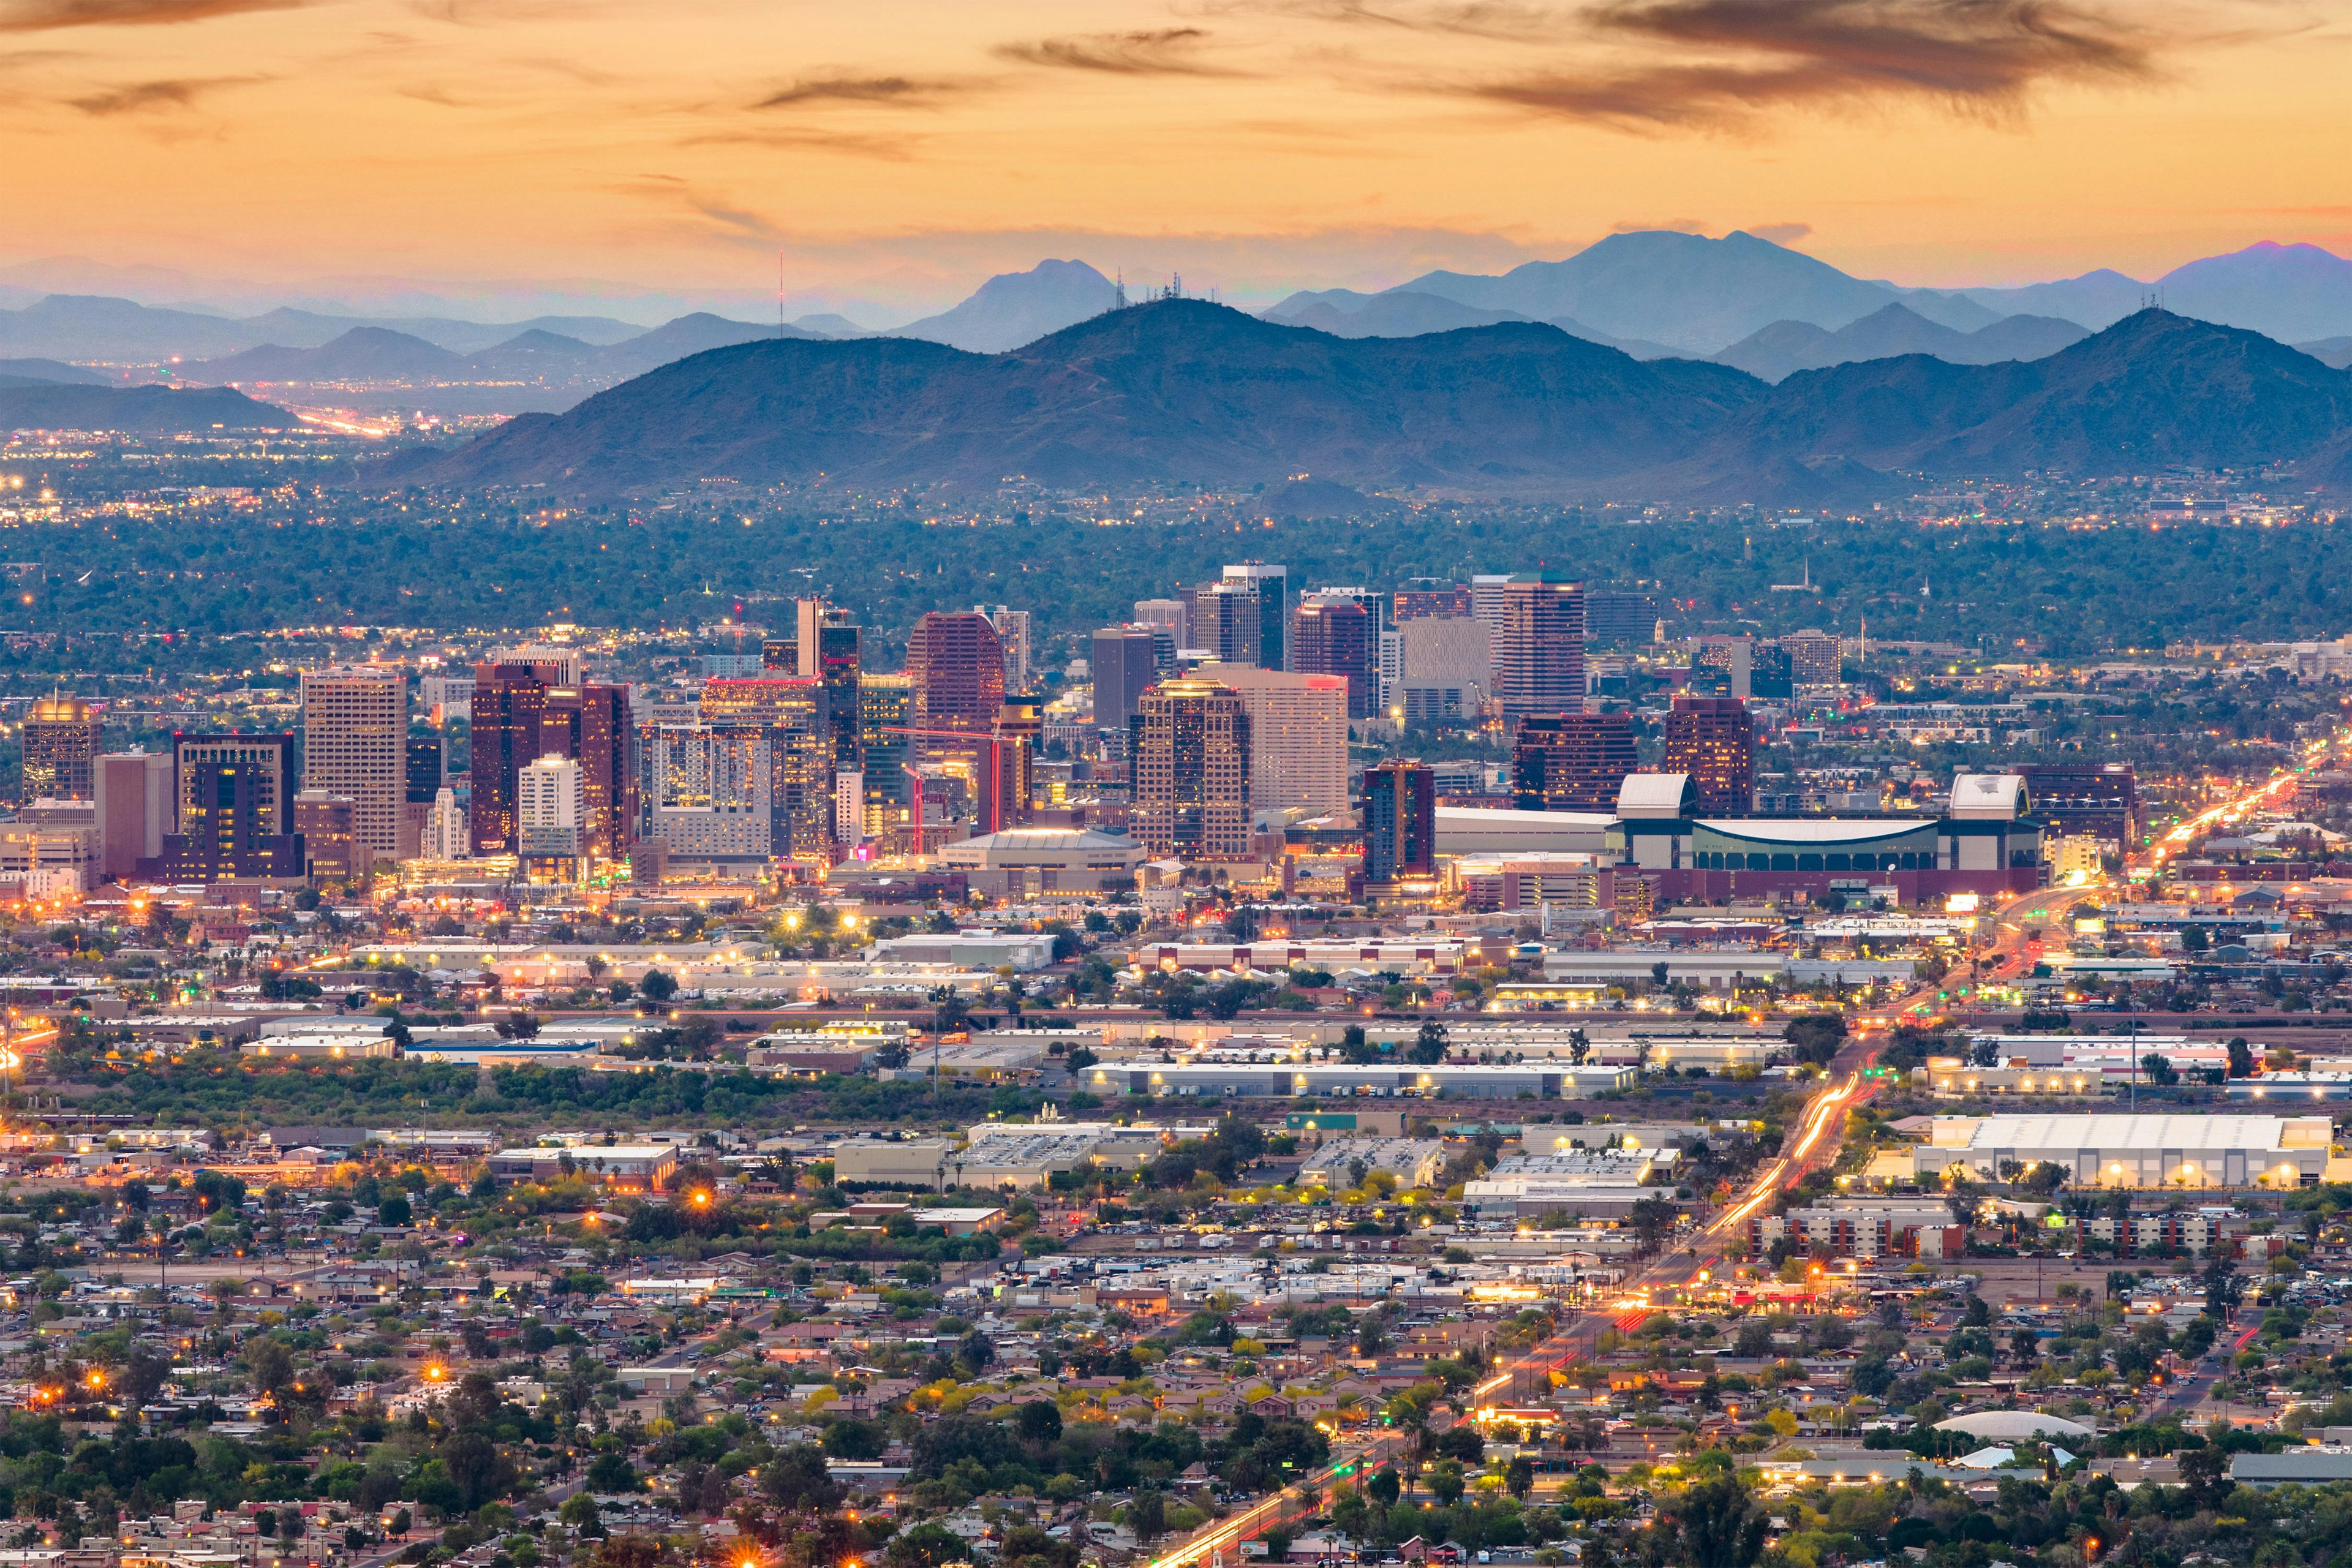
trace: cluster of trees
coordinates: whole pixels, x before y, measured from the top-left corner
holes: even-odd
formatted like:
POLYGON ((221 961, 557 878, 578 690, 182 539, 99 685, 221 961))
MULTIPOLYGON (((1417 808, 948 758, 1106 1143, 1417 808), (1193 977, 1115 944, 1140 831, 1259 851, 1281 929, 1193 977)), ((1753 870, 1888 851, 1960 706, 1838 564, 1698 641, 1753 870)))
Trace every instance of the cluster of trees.
MULTIPOLYGON (((961 531, 929 527, 915 509, 879 507, 850 515, 791 497, 746 515, 740 506, 650 513, 588 506, 541 518, 459 497, 445 506, 387 508, 357 492, 277 490, 257 517, 119 517, 45 526, 39 542, 45 578, 34 604, 0 606, 7 626, 224 631, 335 619, 387 624, 505 625, 528 605, 562 605, 589 625, 673 624, 698 614, 704 591, 792 593, 810 569, 888 646, 925 610, 1007 595, 991 563, 1010 556, 1081 563, 1038 608, 1055 617, 1046 632, 1082 630, 1117 619, 1139 597, 1213 575, 1231 547, 1230 525, 1211 508, 1194 523, 1100 530, 1090 514, 1011 513, 1018 546, 971 550, 961 531)), ((1561 557, 1584 562, 1593 581, 1662 581, 1700 617, 1764 615, 1769 634, 1864 609, 1895 636, 1967 639, 1990 623, 2064 657, 2116 646, 2161 647, 2168 637, 2328 636, 2343 621, 2352 593, 2312 571, 2302 529, 2081 530, 2028 524, 1953 531, 1872 522, 1756 530, 1755 553, 1722 551, 1723 520, 1701 515, 1627 529, 1612 514, 1542 506, 1453 504, 1412 507, 1410 526, 1348 528, 1282 522, 1267 542, 1302 579, 1382 584, 1561 557), (1790 578, 1809 552, 1822 595, 1783 606, 1764 587, 1790 578), (1926 600, 1916 590, 1924 572, 1940 591, 1926 600)))

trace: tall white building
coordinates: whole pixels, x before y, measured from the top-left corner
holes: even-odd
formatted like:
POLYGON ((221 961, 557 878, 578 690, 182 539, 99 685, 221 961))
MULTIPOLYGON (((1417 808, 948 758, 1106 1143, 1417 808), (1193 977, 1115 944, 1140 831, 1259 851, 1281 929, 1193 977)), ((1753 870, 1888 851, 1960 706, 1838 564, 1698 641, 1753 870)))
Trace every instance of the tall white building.
POLYGON ((577 761, 558 753, 548 753, 520 771, 517 787, 517 814, 519 849, 528 858, 577 858, 585 851, 586 805, 584 775, 577 761))
POLYGON ((1499 636, 1505 621, 1505 608, 1510 574, 1475 574, 1471 579, 1471 618, 1489 627, 1490 633, 1499 636))
POLYGON ((399 847, 400 808, 405 798, 406 683, 404 670, 394 666, 367 665, 303 670, 300 682, 303 724, 302 789, 347 797, 353 803, 353 842, 368 860, 394 858, 399 847))
POLYGON ((1205 666, 1202 672, 1238 693, 1250 720, 1250 805, 1255 808, 1307 807, 1318 811, 1343 811, 1349 806, 1348 752, 1348 681, 1344 676, 1297 674, 1246 667, 1205 666))
POLYGON ((772 752, 768 731, 698 724, 660 724, 642 731, 643 837, 665 845, 673 859, 729 862, 767 859, 773 845, 772 752))
POLYGON ((843 845, 855 846, 864 838, 866 812, 863 773, 843 772, 835 774, 834 804, 835 841, 843 845))
POLYGON ((421 836, 419 854, 426 859, 452 860, 469 858, 470 848, 467 815, 457 803, 454 789, 441 787, 426 813, 421 836))

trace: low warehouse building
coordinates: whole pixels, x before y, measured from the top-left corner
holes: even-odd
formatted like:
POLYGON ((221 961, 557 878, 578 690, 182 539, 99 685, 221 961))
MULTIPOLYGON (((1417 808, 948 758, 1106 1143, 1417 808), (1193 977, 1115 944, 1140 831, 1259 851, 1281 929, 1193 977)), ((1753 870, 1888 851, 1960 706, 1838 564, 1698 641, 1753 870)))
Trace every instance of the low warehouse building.
POLYGON ((941 870, 962 871, 971 889, 1000 897, 1021 898, 1060 892, 1096 893, 1134 887, 1136 870, 1149 857, 1145 846, 1131 837, 1088 828, 1014 827, 940 846, 934 859, 941 870))
POLYGON ((1935 1180, 1957 1166, 1976 1179, 2000 1179, 2008 1168, 2055 1164, 2066 1169, 2072 1186, 2155 1187, 2317 1186, 2326 1171, 2331 1144, 2331 1121, 2326 1117, 2288 1118, 2252 1115, 2059 1114, 1935 1118, 1930 1142, 1914 1152, 1916 1176, 1935 1180))
POLYGON ((1576 1066, 1550 1060, 1513 1065, 1433 1065, 1314 1063, 1260 1064, 1225 1063, 1101 1064, 1084 1072, 1087 1089, 1095 1092, 1170 1095, 1300 1097, 1402 1097, 1470 1099, 1584 1099, 1610 1090, 1633 1088, 1639 1070, 1633 1066, 1576 1066))

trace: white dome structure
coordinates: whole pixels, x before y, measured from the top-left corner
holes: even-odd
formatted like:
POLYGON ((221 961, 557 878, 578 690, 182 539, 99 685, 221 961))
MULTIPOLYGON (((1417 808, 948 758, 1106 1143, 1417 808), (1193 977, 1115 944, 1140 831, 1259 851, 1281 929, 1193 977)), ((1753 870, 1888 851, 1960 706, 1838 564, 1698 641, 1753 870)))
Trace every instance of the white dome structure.
POLYGON ((1936 1430, 1954 1431, 1984 1440, 2008 1441, 2055 1437, 2081 1438, 2094 1436, 2094 1429, 2078 1423, 2035 1411, 1988 1411, 1957 1416, 1937 1424, 1936 1430))

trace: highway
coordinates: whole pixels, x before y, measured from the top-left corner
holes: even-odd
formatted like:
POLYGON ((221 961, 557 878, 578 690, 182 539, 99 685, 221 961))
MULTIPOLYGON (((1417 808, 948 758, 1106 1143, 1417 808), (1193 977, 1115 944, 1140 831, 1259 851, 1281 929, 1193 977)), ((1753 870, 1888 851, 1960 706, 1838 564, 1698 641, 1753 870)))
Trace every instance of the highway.
POLYGON ((1208 1563, 1236 1552, 1239 1542, 1273 1527, 1310 1516, 1322 1509, 1335 1482, 1352 1479, 1370 1471, 1405 1441, 1402 1433, 1381 1433, 1364 1437, 1343 1438, 1333 1442, 1331 1463, 1312 1476, 1318 1500, 1310 1508, 1297 1498, 1295 1483, 1269 1494, 1248 1509, 1209 1522, 1171 1550, 1149 1560, 1142 1568, 1175 1568, 1179 1565, 1208 1563))

